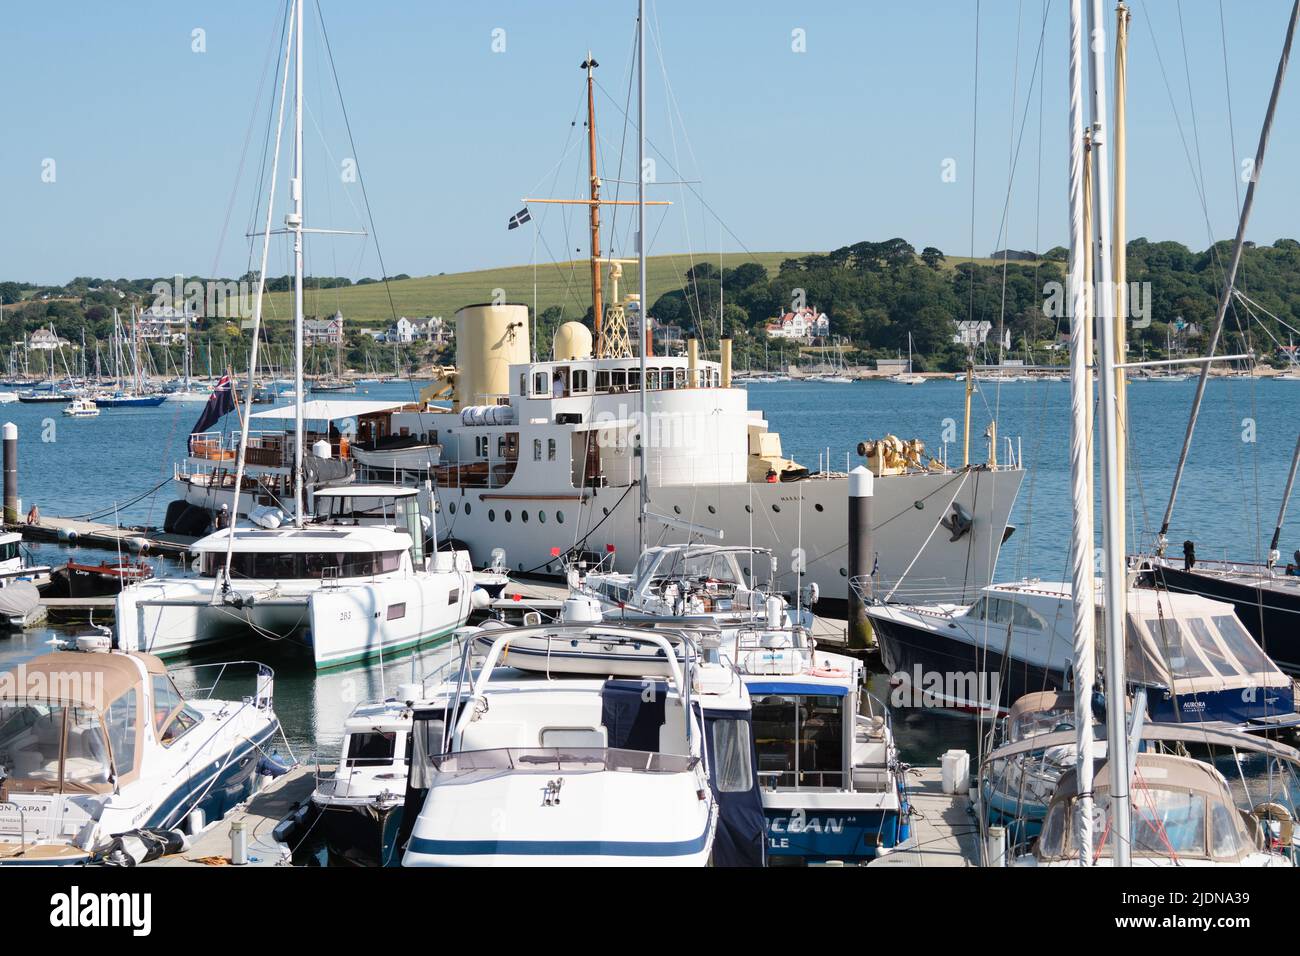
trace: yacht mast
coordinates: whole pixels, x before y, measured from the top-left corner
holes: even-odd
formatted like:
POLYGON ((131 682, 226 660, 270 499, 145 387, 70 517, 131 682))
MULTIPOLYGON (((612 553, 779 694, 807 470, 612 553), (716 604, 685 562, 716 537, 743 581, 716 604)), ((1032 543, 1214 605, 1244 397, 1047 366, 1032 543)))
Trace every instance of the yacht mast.
POLYGON ((648 502, 646 448, 648 433, 646 379, 646 349, 650 331, 648 309, 645 231, 645 77, 644 51, 645 47, 645 0, 638 0, 637 47, 638 93, 638 196, 637 205, 638 219, 637 244, 638 256, 639 320, 640 392, 639 396, 640 416, 638 543, 638 554, 644 553, 646 516, 648 502))
POLYGON ((1128 736, 1125 722, 1127 685, 1124 646, 1126 612, 1124 539, 1118 536, 1124 503, 1119 464, 1124 449, 1118 430, 1115 296, 1112 275, 1110 187, 1106 150, 1105 23, 1102 0, 1091 0, 1091 105, 1096 187, 1094 191, 1098 293, 1096 297, 1100 368, 1101 444, 1103 524, 1103 575, 1105 602, 1107 730, 1114 846, 1113 864, 1118 867, 1130 867, 1131 811, 1129 784, 1128 736))
POLYGON ((296 35, 295 40, 295 128, 294 173, 290 184, 294 210, 287 216, 287 223, 294 236, 294 312, 295 380, 294 527, 302 528, 304 505, 303 472, 304 467, 303 374, 303 78, 303 0, 295 0, 296 35))
POLYGON ((580 66, 587 72, 587 104, 588 114, 587 123, 589 156, 590 214, 590 260, 593 314, 593 327, 597 358, 604 357, 602 275, 600 237, 600 182, 598 177, 594 101, 594 81, 593 70, 599 65, 589 50, 587 58, 580 66))
MULTIPOLYGON (((1278 64, 1245 198, 1241 210, 1230 261, 1218 307, 1215 325, 1207 354, 1208 359, 1213 357, 1223 330, 1227 309, 1232 297, 1244 245, 1244 235, 1250 215, 1281 88, 1285 75, 1300 10, 1300 0, 1296 0, 1290 15, 1284 44, 1278 64)), ((1167 544, 1167 533, 1184 471, 1207 382, 1210 365, 1202 364, 1191 411, 1170 495, 1157 541, 1157 553, 1163 555, 1167 544)))
POLYGON ((1095 608, 1090 474, 1092 469, 1089 436, 1092 408, 1089 394, 1092 372, 1086 332, 1088 321, 1085 296, 1083 260, 1090 251, 1084 241, 1084 168, 1082 91, 1082 27, 1081 0, 1070 0, 1069 105, 1069 220, 1070 228, 1068 278, 1071 311, 1070 340, 1070 381, 1071 403, 1070 464, 1072 498, 1071 562, 1073 609, 1072 627, 1073 645, 1074 697, 1077 755, 1078 800, 1075 824, 1080 866, 1091 865, 1092 845, 1093 741, 1091 707, 1095 669, 1095 608))

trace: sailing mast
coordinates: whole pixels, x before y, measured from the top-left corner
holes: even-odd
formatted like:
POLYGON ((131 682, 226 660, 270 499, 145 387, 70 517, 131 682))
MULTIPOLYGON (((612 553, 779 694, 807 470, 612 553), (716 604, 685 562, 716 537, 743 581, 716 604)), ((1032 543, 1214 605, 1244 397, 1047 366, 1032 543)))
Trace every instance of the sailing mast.
POLYGON ((597 346, 597 358, 604 357, 603 322, 603 300, 600 240, 600 181, 598 176, 594 100, 594 69, 599 65, 589 50, 586 60, 580 65, 587 73, 587 124, 589 157, 590 213, 590 261, 594 336, 597 346))
POLYGON ((1111 209, 1105 198, 1111 194, 1106 152, 1105 24, 1102 0, 1091 0, 1091 105, 1096 176, 1095 203, 1097 276, 1100 292, 1096 297, 1100 372, 1101 441, 1103 525, 1103 576, 1105 603, 1107 730, 1111 804, 1114 838, 1114 866, 1131 866, 1131 803, 1129 791, 1129 742, 1125 720, 1127 687, 1124 646, 1126 617, 1125 586, 1125 549, 1122 537, 1117 537, 1124 505, 1119 462, 1124 450, 1118 424, 1116 377, 1116 330, 1115 299, 1112 276, 1111 209))
POLYGON ((638 350, 640 358, 639 420, 640 442, 639 466, 638 555, 645 552, 646 513, 648 505, 646 442, 648 432, 646 378, 646 350, 650 335, 648 308, 645 230, 645 64, 644 60, 645 20, 644 0, 638 0, 637 45, 638 92, 638 196, 637 200, 638 214, 637 248, 638 254, 639 321, 638 350))
POLYGON ((1090 251, 1084 240, 1084 141, 1081 85, 1082 63, 1082 29, 1081 0, 1070 0, 1069 103, 1069 219, 1070 227, 1068 277, 1071 310, 1070 341, 1070 381, 1071 403, 1070 462, 1072 500, 1071 571, 1073 606, 1072 630, 1078 793, 1076 832, 1081 867, 1091 865, 1093 766, 1092 698, 1095 669, 1095 608, 1090 474, 1093 469, 1089 437, 1092 408, 1090 399, 1091 369, 1087 332, 1088 321, 1082 261, 1090 251))
POLYGON ((304 451, 303 391, 304 387, 303 352, 303 277, 304 263, 303 238, 303 1, 295 0, 296 35, 295 40, 295 142, 294 171, 291 183, 291 197, 294 204, 292 212, 287 215, 286 222, 294 237, 294 310, 295 378, 294 523, 300 529, 303 524, 304 496, 303 481, 304 451))

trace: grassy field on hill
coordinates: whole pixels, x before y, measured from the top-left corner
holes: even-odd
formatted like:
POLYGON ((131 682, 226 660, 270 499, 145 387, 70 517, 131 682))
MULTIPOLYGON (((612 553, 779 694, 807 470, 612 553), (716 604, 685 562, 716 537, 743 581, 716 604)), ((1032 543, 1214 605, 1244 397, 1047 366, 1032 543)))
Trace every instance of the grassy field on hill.
MULTIPOLYGON (((393 321, 393 313, 413 318, 432 314, 450 320, 461 307, 493 300, 495 289, 503 289, 505 301, 533 305, 535 280, 538 312, 556 304, 564 308, 567 317, 581 318, 590 304, 590 274, 587 260, 558 263, 517 266, 406 279, 387 283, 375 283, 306 293, 305 309, 308 314, 327 315, 340 308, 351 327, 385 327, 393 321)), ((663 293, 682 287, 682 277, 693 263, 704 261, 718 264, 717 253, 690 257, 684 254, 649 257, 649 297, 652 303, 663 293)), ((758 261, 774 276, 783 260, 807 254, 797 252, 764 252, 752 254, 723 254, 722 266, 729 269, 745 262, 758 261)), ((291 316, 291 297, 287 292, 268 295, 267 316, 273 320, 291 316)), ((637 266, 624 266, 623 291, 636 291, 637 266)))

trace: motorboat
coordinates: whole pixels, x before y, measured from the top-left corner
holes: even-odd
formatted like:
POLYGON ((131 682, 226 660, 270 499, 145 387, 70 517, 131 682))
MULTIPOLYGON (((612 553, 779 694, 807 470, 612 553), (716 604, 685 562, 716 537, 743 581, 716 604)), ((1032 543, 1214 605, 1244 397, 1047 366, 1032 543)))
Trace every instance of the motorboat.
POLYGON ((94 400, 80 397, 74 399, 64 406, 62 414, 69 417, 84 418, 97 417, 100 413, 100 409, 94 400))
POLYGON ((242 697, 222 700, 214 696, 216 688, 236 679, 235 664, 209 665, 189 671, 199 681, 218 674, 211 686, 185 694, 156 656, 112 650, 106 635, 79 637, 75 649, 54 651, 17 666, 0 678, 0 865, 80 865, 94 861, 113 839, 132 832, 178 828, 197 835, 253 793, 264 755, 280 727, 273 708, 273 673, 262 665, 243 663, 253 677, 242 697))
MULTIPOLYGON (((689 658, 684 667, 667 636, 646 628, 615 639, 656 647, 666 664, 666 679, 522 676, 506 662, 517 637, 515 629, 498 629, 476 673, 469 668, 469 644, 450 704, 421 719, 414 736, 408 804, 420 806, 404 842, 403 866, 473 865, 586 866, 595 865, 702 866, 710 862, 720 809, 707 773, 711 760, 724 764, 724 755, 709 756, 696 695, 696 671, 689 658)), ((734 693, 744 695, 743 686, 723 678, 734 693)), ((737 734, 736 751, 745 752, 737 734)), ((740 784, 752 789, 752 778, 740 784)))
MULTIPOLYGON (((876 604, 867 607, 886 668, 918 703, 983 712, 1007 713, 1014 701, 1034 691, 1067 689, 1072 662, 1072 598, 1069 584, 1029 581, 989 586, 972 606, 876 604)), ((1130 689, 1147 688, 1152 720, 1216 722, 1264 730, 1299 725, 1294 685, 1245 631, 1229 604, 1187 594, 1132 587, 1127 593, 1127 677, 1130 689)), ((1096 612, 1103 612, 1099 595, 1096 612)))
POLYGON ((2 532, 0 536, 0 619, 11 628, 18 629, 37 623, 42 617, 44 612, 40 605, 41 588, 49 583, 51 572, 50 566, 29 563, 29 555, 24 552, 22 535, 18 532, 2 532))

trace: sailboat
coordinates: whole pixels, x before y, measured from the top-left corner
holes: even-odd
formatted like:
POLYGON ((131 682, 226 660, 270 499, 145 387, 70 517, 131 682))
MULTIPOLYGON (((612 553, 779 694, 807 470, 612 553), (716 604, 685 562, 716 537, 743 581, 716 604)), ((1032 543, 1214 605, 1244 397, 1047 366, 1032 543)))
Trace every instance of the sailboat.
MULTIPOLYGON (((117 407, 152 407, 160 405, 167 399, 166 394, 151 392, 146 389, 139 346, 139 335, 134 304, 131 310, 131 383, 123 388, 120 379, 118 388, 111 392, 99 393, 93 396, 96 405, 102 408, 117 407)), ((115 313, 115 334, 117 330, 116 311, 115 313)))
MULTIPOLYGON (((253 325, 249 369, 256 369, 263 298, 290 62, 296 65, 292 207, 285 220, 294 242, 295 418, 292 516, 270 506, 254 510, 245 525, 238 520, 248 453, 248 428, 241 429, 229 510, 235 523, 198 540, 191 549, 198 557, 198 577, 161 577, 123 588, 115 602, 118 646, 166 657, 236 638, 292 639, 309 645, 317 668, 366 660, 441 639, 465 623, 475 604, 486 603, 486 595, 476 589, 466 553, 454 551, 429 552, 425 541, 438 539, 434 512, 421 508, 419 489, 362 484, 314 491, 315 511, 308 513, 304 483, 306 459, 303 390, 303 81, 303 0, 296 0, 284 54, 285 61, 253 325)), ((333 445, 323 440, 311 448, 313 458, 331 458, 333 445)), ((250 421, 253 395, 250 385, 242 415, 250 421)))
POLYGON ((184 314, 183 371, 179 387, 166 393, 166 401, 195 404, 196 403, 205 403, 211 395, 211 389, 199 389, 195 388, 191 378, 191 353, 189 332, 190 328, 190 315, 187 308, 184 314))
POLYGON ((895 383, 913 385, 924 384, 926 380, 924 376, 914 373, 913 369, 912 350, 912 335, 909 331, 908 336, 908 359, 906 371, 890 377, 890 381, 895 383))

